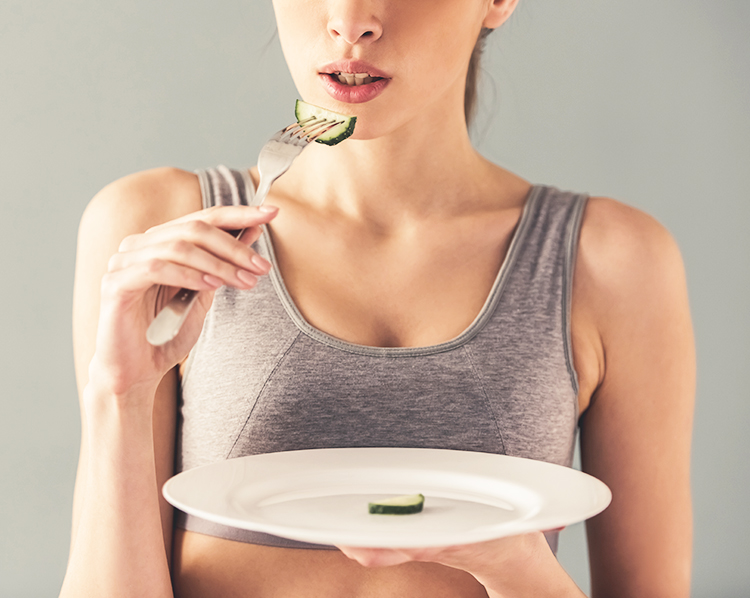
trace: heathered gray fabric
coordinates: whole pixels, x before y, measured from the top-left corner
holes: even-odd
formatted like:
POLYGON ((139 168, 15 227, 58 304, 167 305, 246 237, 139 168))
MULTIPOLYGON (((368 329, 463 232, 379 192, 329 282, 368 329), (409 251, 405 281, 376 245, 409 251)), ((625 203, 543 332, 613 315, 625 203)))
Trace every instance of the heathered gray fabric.
MULTIPOLYGON (((200 338, 190 356, 183 382, 176 465, 177 472, 232 457, 279 451, 319 448, 388 446, 456 449, 518 456, 571 466, 577 426, 577 379, 571 361, 569 316, 572 276, 580 224, 586 197, 539 185, 531 191, 507 255, 484 307, 470 327, 453 340, 429 347, 403 348, 368 347, 344 342, 310 326, 299 313, 286 290, 277 266, 250 292, 224 287, 217 292, 200 338)), ((220 167, 199 172, 205 207, 252 202, 253 186, 247 173, 220 167)), ((219 525, 178 512, 175 525, 189 530, 245 542, 299 548, 326 548, 219 525)), ((276 264, 269 236, 265 232, 255 246, 259 253, 276 264)), ((556 551, 557 533, 546 536, 556 551)))

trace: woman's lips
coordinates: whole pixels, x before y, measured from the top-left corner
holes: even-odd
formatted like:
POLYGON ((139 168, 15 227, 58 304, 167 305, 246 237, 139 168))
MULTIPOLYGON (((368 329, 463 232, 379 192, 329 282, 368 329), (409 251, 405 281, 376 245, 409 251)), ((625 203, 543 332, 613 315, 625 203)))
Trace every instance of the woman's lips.
MULTIPOLYGON (((336 74, 320 72, 319 77, 325 89, 333 99, 347 103, 361 103, 369 101, 380 95, 385 88, 390 82, 390 78, 383 78, 372 81, 369 83, 358 85, 350 85, 340 82, 336 74)), ((366 71, 353 71, 356 72, 368 72, 366 71)))
POLYGON ((390 78, 389 74, 383 71, 366 61, 354 59, 342 59, 323 65, 319 65, 318 72, 322 74, 345 73, 355 74, 356 73, 366 73, 373 77, 382 78, 390 78))

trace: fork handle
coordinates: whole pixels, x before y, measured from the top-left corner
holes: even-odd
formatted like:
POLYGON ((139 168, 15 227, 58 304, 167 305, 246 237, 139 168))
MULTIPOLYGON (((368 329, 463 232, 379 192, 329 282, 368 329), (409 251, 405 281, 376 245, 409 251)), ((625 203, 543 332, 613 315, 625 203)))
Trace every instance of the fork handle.
POLYGON ((155 319, 150 324, 146 334, 147 341, 154 346, 160 346, 172 340, 179 332, 197 297, 198 292, 194 290, 183 288, 177 293, 157 315, 155 319))
POLYGON ((265 177, 261 175, 261 180, 260 180, 258 188, 255 193, 252 204, 253 206, 258 207, 263 204, 272 184, 278 176, 271 180, 268 180, 269 177, 265 177))

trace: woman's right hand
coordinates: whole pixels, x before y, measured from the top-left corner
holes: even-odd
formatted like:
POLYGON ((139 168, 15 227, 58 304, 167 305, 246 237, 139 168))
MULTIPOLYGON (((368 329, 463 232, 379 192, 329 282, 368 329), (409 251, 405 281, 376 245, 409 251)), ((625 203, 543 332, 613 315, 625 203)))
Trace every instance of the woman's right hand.
POLYGON ((141 234, 130 235, 123 240, 118 251, 110 260, 101 287, 101 302, 94 357, 89 368, 90 381, 117 397, 151 396, 165 374, 184 359, 198 338, 215 290, 223 285, 244 289, 254 288, 259 276, 267 274, 272 265, 249 246, 260 236, 261 225, 270 222, 277 214, 277 207, 226 206, 205 209, 152 228, 141 234), (172 341, 158 347, 150 345, 146 339, 146 330, 160 309, 183 287, 201 291, 180 332, 172 341), (238 240, 228 231, 246 229, 238 240))

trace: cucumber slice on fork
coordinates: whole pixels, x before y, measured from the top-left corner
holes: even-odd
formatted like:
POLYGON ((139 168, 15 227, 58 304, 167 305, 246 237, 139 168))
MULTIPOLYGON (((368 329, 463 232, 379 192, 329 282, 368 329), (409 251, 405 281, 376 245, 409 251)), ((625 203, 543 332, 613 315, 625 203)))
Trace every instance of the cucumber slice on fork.
POLYGON ((299 124, 315 118, 323 119, 338 123, 317 138, 316 141, 327 145, 335 145, 347 138, 353 133, 356 121, 356 116, 348 116, 330 111, 305 102, 301 100, 297 100, 295 108, 295 115, 299 124))

